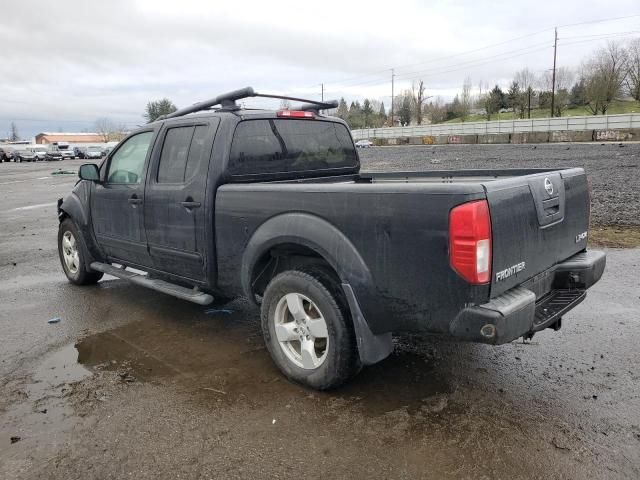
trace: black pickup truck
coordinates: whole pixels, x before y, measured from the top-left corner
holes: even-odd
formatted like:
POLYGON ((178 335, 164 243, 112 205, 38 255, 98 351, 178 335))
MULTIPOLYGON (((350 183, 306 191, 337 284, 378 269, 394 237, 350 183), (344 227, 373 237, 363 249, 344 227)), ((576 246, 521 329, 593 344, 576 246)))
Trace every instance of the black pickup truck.
POLYGON ((605 253, 586 249, 590 209, 587 177, 581 168, 555 169, 477 170, 363 173, 348 127, 342 120, 320 114, 336 103, 307 103, 294 110, 255 110, 239 108, 235 101, 248 97, 298 98, 260 95, 248 87, 183 109, 136 130, 123 140, 100 165, 83 164, 73 193, 58 201, 60 259, 67 278, 76 285, 96 283, 105 273, 203 305, 243 296, 261 306, 263 337, 274 362, 289 379, 323 390, 343 383, 362 367, 380 361, 392 351, 391 332, 416 331, 448 335, 459 339, 498 345, 548 328, 559 329, 562 316, 585 298, 586 290, 601 278, 605 265, 605 253))

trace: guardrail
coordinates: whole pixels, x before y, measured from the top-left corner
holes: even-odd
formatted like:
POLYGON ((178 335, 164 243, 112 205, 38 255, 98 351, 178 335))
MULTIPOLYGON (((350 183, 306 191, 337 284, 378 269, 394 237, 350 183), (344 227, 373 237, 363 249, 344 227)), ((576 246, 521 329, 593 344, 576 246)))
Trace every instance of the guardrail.
POLYGON ((574 116, 546 118, 502 120, 496 121, 468 122, 401 127, 372 128, 352 130, 353 139, 414 137, 477 134, 499 134, 537 132, 595 130, 614 130, 640 128, 640 113, 632 113, 630 114, 604 115, 574 116))

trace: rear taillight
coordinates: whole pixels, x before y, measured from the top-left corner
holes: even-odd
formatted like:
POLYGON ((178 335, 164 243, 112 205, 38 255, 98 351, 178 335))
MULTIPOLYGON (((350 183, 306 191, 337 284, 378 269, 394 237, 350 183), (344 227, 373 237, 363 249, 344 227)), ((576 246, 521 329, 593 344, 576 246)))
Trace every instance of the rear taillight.
POLYGON ((449 216, 449 248, 450 262, 453 269, 468 282, 474 284, 484 284, 490 282, 492 249, 491 238, 491 222, 487 200, 467 202, 452 209, 449 216))
POLYGON ((315 114, 310 111, 299 111, 285 110, 281 110, 277 112, 277 116, 280 117, 292 118, 315 119, 315 114))

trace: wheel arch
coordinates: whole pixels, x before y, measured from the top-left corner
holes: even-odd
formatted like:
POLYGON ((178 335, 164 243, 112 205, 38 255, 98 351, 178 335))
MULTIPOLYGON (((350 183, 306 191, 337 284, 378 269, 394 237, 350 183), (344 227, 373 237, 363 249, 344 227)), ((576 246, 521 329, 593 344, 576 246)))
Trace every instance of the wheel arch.
POLYGON ((290 259, 299 264, 312 263, 321 263, 329 267, 335 274, 340 282, 352 285, 355 290, 370 289, 373 284, 369 269, 355 247, 341 231, 325 219, 306 213, 286 213, 272 218, 263 223, 252 235, 243 254, 241 270, 241 283, 244 294, 253 301, 267 278, 271 278, 281 270, 277 265, 270 271, 263 272, 274 259, 290 263, 290 259))

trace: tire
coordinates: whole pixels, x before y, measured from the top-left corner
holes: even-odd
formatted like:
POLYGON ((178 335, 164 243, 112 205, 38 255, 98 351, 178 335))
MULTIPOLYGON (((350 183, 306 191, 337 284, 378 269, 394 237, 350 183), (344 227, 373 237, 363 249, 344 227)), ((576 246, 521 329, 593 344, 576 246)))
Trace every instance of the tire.
POLYGON ((58 235, 58 248, 59 256, 63 270, 69 281, 76 285, 88 285, 97 283, 102 277, 104 273, 87 270, 86 264, 88 257, 86 244, 82 235, 77 228, 75 224, 70 218, 66 218, 63 222, 60 223, 58 235), (69 260, 73 257, 74 261, 69 260))
POLYGON ((344 383, 359 371, 360 364, 355 337, 349 314, 335 281, 320 270, 309 269, 304 271, 292 270, 281 273, 272 279, 265 291, 261 309, 262 330, 266 346, 274 362, 285 376, 295 382, 319 390, 324 390, 334 388, 344 383), (292 311, 298 311, 297 317, 293 316, 292 311), (324 321, 324 329, 320 321, 324 321))

